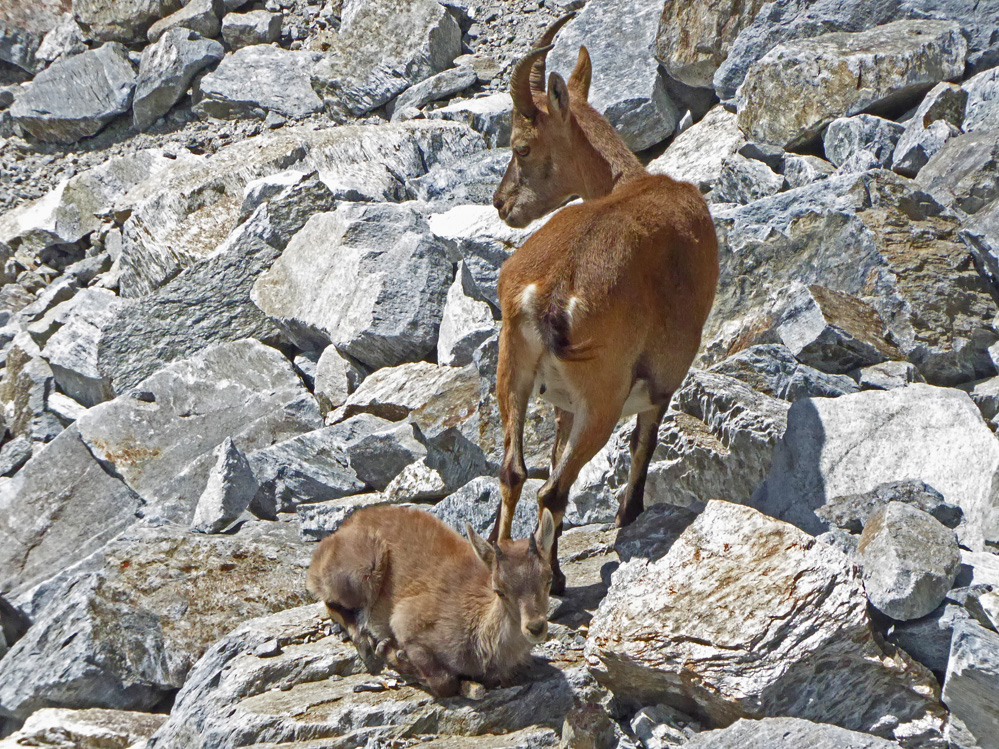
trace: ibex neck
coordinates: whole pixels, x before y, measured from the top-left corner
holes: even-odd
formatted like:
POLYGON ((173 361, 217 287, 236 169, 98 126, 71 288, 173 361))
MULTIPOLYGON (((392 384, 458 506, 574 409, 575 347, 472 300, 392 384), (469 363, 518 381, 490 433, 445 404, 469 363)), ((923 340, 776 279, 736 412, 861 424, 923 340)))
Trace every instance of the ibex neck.
POLYGON ((595 199, 606 195, 619 185, 637 177, 647 175, 647 171, 627 146, 610 123, 593 109, 588 107, 588 111, 578 112, 575 121, 579 129, 577 143, 580 156, 580 196, 585 200, 595 199))

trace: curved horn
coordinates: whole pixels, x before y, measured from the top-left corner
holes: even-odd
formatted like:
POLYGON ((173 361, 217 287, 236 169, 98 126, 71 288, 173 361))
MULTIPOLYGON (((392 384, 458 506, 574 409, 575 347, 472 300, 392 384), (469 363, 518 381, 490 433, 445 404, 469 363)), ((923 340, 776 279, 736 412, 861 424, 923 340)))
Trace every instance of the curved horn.
MULTIPOLYGON (((531 45, 535 50, 550 46, 559 30, 577 15, 576 11, 572 11, 553 22, 537 40, 531 45)), ((532 67, 530 78, 531 87, 535 92, 545 92, 546 61, 543 55, 532 67)))
POLYGON ((532 73, 532 67, 538 58, 543 58, 552 48, 552 44, 538 49, 534 49, 522 58, 516 65, 511 76, 511 94, 516 110, 529 119, 533 117, 537 110, 533 97, 530 78, 532 73))

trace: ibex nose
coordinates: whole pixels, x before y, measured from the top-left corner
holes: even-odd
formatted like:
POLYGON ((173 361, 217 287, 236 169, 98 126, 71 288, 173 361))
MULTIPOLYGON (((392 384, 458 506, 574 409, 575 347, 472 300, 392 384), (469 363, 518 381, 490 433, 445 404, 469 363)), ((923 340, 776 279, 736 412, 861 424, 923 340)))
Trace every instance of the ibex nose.
POLYGON ((539 638, 543 636, 547 629, 547 622, 543 620, 542 621, 533 623, 528 625, 527 628, 531 635, 539 638))
POLYGON ((492 203, 494 207, 497 211, 501 210, 504 204, 504 200, 497 194, 499 193, 494 193, 492 203))

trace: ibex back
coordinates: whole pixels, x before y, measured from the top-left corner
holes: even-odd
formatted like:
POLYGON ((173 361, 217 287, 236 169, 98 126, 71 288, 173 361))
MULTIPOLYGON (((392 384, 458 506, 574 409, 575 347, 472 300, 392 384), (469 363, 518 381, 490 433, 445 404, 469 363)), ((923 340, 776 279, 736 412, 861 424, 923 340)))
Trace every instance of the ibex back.
POLYGON ((346 629, 368 669, 374 673, 380 670, 383 659, 400 671, 419 680, 437 697, 456 695, 463 677, 491 685, 509 682, 528 659, 531 646, 545 640, 551 572, 549 558, 554 536, 554 521, 549 513, 543 513, 536 534, 526 540, 487 542, 466 526, 469 542, 432 515, 417 509, 386 506, 361 509, 318 546, 308 572, 308 589, 346 629))
POLYGON ((622 415, 639 414, 631 443, 632 465, 616 518, 619 525, 629 524, 643 509, 645 480, 660 424, 674 391, 680 386, 700 346, 702 328, 712 306, 718 274, 717 239, 707 205, 694 185, 649 174, 607 121, 587 103, 592 67, 585 47, 580 48, 577 63, 568 83, 553 72, 545 90, 545 58, 555 34, 571 15, 552 25, 512 72, 512 158, 493 200, 502 220, 520 228, 578 195, 584 202, 561 209, 503 264, 499 279, 499 297, 504 323, 500 338, 496 391, 504 427, 504 459, 501 472, 502 504, 491 539, 508 539, 514 510, 527 474, 521 450, 525 413, 532 392, 540 393, 556 407, 558 425, 550 478, 538 494, 539 506, 551 510, 557 526, 552 556, 555 593, 564 591, 564 578, 557 566, 557 541, 572 484, 582 467, 604 446, 622 415))

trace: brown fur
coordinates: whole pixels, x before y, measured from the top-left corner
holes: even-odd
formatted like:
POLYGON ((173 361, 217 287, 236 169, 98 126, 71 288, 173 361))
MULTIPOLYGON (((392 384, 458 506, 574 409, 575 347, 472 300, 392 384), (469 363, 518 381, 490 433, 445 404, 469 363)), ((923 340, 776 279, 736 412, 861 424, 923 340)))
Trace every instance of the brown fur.
POLYGON ((512 226, 523 226, 579 195, 585 202, 561 209, 503 265, 498 283, 503 319, 496 389, 504 427, 503 501, 491 539, 508 538, 513 515, 526 474, 522 453, 524 416, 532 389, 539 380, 557 407, 558 429, 550 479, 538 493, 539 506, 553 512, 557 527, 553 552, 554 592, 565 588, 557 563, 557 541, 570 487, 581 469, 609 439, 633 388, 647 389, 632 442, 632 467, 616 519, 620 526, 629 523, 642 511, 645 480, 659 425, 674 391, 679 387, 700 346, 702 328, 712 305, 718 274, 717 238, 707 205, 694 185, 647 173, 607 120, 585 102, 591 74, 589 56, 583 47, 568 85, 556 74, 551 74, 547 92, 523 83, 544 61, 538 51, 515 70, 511 86, 514 103, 511 162, 493 198, 500 216, 512 226))
POLYGON ((378 672, 383 658, 399 670, 416 678, 438 697, 456 695, 463 677, 491 685, 508 682, 527 660, 532 643, 544 640, 551 575, 549 560, 555 525, 550 515, 544 518, 534 539, 488 543, 468 528, 470 543, 429 513, 416 509, 382 506, 359 510, 317 548, 308 572, 308 589, 317 599, 325 602, 332 618, 344 625, 370 672, 378 672))

